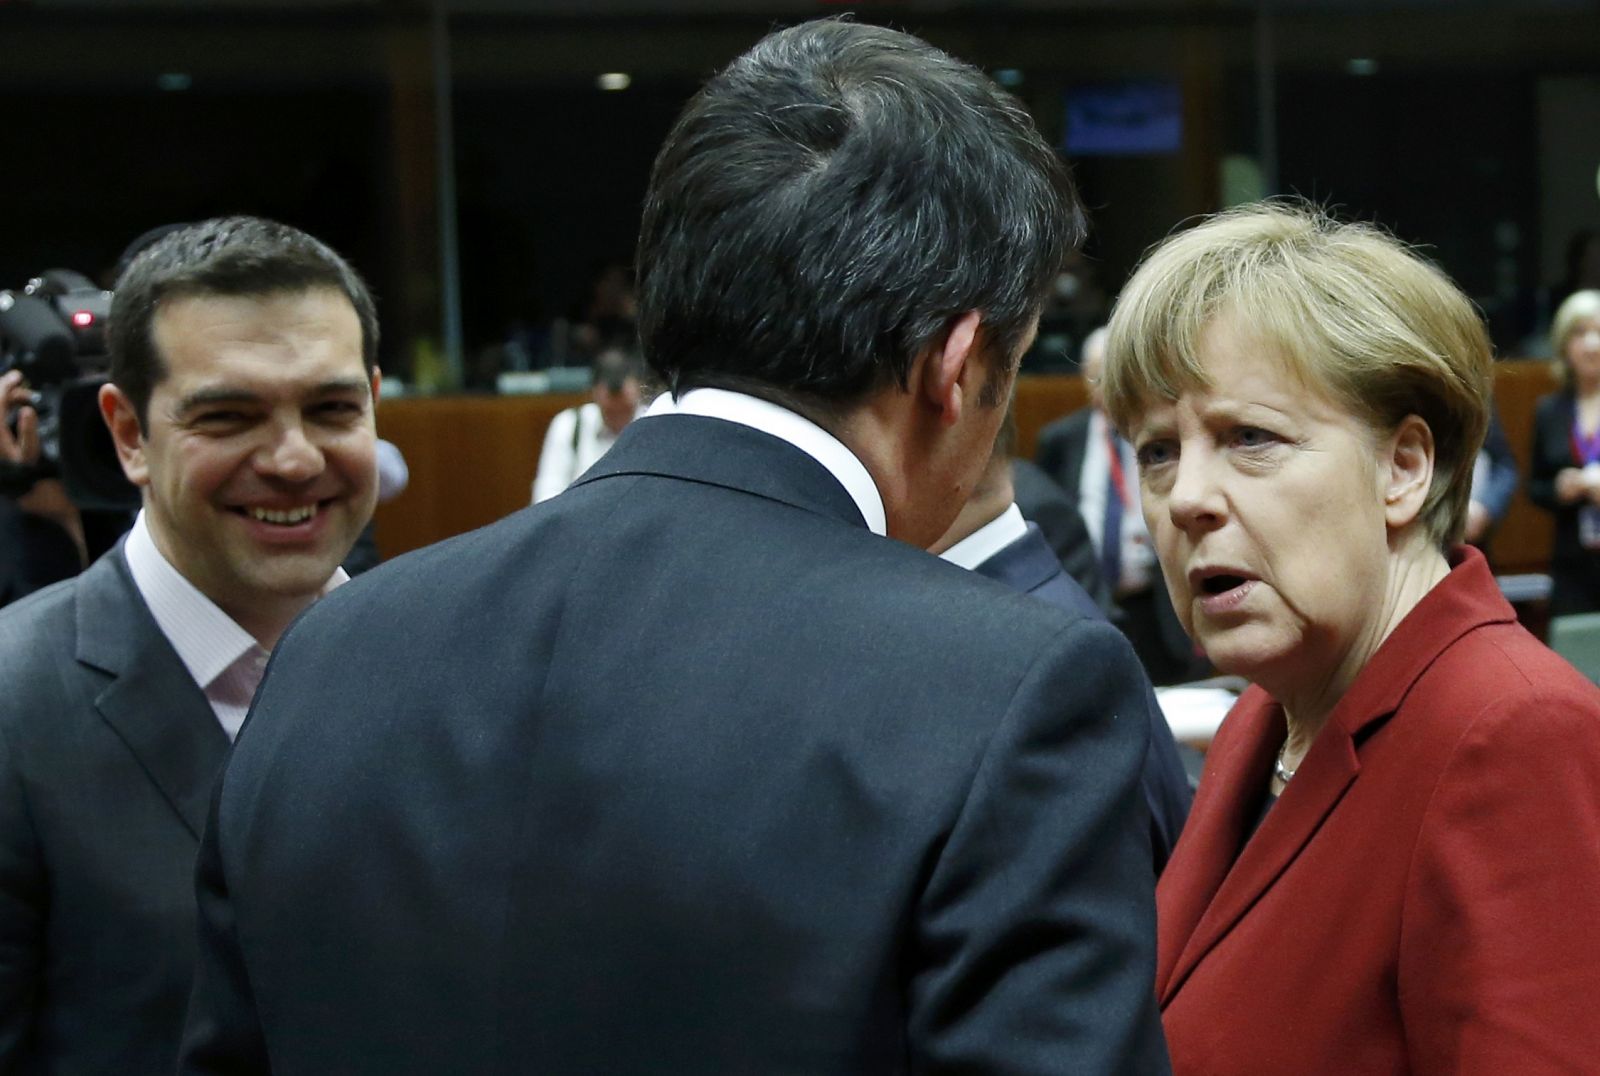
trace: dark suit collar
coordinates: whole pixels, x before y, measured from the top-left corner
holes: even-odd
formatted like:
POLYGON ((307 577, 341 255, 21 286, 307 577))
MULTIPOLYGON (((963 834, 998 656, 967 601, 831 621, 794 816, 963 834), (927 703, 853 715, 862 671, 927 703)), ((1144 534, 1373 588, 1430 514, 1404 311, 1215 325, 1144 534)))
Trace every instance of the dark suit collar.
POLYGON ((613 447, 574 486, 580 486, 620 475, 650 475, 675 478, 737 490, 833 517, 855 526, 867 527, 860 510, 842 485, 822 464, 786 441, 738 423, 692 415, 660 415, 636 420, 624 430, 613 447))
POLYGON ((1005 546, 975 567, 976 573, 1030 593, 1062 572, 1061 562, 1036 523, 1028 523, 1026 533, 1005 546))
POLYGON ((1451 556, 1452 571, 1412 610, 1368 662, 1334 710, 1289 784, 1252 837, 1241 847, 1267 785, 1271 767, 1286 734, 1281 708, 1263 691, 1251 687, 1230 715, 1228 743, 1211 759, 1178 854, 1186 860, 1181 874, 1189 879, 1183 891, 1163 895, 1164 934, 1179 941, 1163 948, 1157 982, 1161 1003, 1166 1004, 1196 966, 1297 857, 1360 774, 1359 741, 1364 730, 1391 717, 1420 677, 1445 649, 1476 627, 1515 620, 1514 610, 1501 597, 1482 553, 1469 547, 1451 556))
POLYGON ((95 700, 96 709, 124 742, 197 838, 202 830, 213 782, 230 745, 208 701, 156 624, 134 583, 120 544, 84 572, 76 586, 76 660, 112 675, 112 680, 95 700))

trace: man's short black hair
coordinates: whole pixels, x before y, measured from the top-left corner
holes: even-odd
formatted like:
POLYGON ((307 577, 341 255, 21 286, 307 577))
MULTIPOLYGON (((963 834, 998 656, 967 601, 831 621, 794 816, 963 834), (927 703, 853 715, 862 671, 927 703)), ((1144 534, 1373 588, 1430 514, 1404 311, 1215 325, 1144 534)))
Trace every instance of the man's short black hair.
POLYGON ((1019 350, 1063 261, 1083 238, 1084 218, 1065 166, 1018 103, 981 72, 914 37, 880 27, 827 18, 772 33, 709 82, 684 109, 656 159, 644 210, 638 258, 640 329, 647 360, 674 394, 701 384, 769 391, 830 405, 848 404, 893 381, 905 388, 915 356, 940 341, 954 318, 978 309, 987 351, 1003 364, 1019 350))
POLYGON ((369 374, 377 371, 378 324, 374 303, 364 282, 343 258, 319 240, 293 227, 259 218, 240 216, 207 220, 162 233, 132 259, 117 281, 107 330, 111 381, 131 400, 142 428, 147 426, 149 399, 167 371, 152 336, 152 322, 163 300, 191 296, 254 297, 327 288, 339 291, 352 303, 361 325, 363 358, 369 374))

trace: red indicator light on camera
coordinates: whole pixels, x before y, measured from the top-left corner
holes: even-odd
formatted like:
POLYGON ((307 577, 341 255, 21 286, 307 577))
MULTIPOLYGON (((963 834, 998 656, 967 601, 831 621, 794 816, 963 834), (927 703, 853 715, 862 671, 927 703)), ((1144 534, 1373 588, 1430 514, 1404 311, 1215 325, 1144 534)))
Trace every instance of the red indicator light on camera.
POLYGON ((78 328, 86 328, 92 325, 95 320, 94 314, 90 311, 86 310, 80 310, 75 312, 71 316, 71 321, 74 326, 78 328))

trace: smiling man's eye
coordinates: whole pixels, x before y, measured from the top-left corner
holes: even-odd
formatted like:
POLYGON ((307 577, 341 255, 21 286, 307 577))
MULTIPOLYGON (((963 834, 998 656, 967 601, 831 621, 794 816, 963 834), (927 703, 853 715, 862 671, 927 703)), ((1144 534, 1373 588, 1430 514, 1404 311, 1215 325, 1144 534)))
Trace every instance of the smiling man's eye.
POLYGON ((319 414, 334 416, 349 416, 362 414, 363 409, 362 405, 354 401, 342 400, 340 401, 327 401, 315 406, 314 411, 319 414))

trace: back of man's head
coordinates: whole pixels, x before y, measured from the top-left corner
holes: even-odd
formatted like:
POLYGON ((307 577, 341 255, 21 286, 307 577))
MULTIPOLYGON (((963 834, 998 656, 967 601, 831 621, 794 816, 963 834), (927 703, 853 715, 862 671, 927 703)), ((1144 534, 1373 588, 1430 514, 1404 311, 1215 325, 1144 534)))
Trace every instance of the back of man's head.
POLYGON ((363 281, 341 256, 317 239, 293 227, 251 216, 211 219, 165 232, 132 258, 117 282, 108 327, 108 345, 111 357, 110 379, 132 402, 142 426, 147 426, 149 397, 166 372, 152 333, 153 320, 163 300, 191 296, 251 297, 327 288, 344 294, 355 310, 361 325, 363 360, 369 372, 377 371, 378 324, 374 303, 363 281))
POLYGON ((712 80, 686 107, 656 159, 643 217, 638 259, 641 338, 651 366, 674 393, 699 385, 719 385, 840 407, 894 382, 904 388, 913 361, 967 311, 980 311, 988 354, 1006 362, 1018 351, 1064 258, 1083 237, 1083 217, 1065 167, 1018 103, 978 70, 907 34, 839 20, 818 20, 771 34, 712 80))

